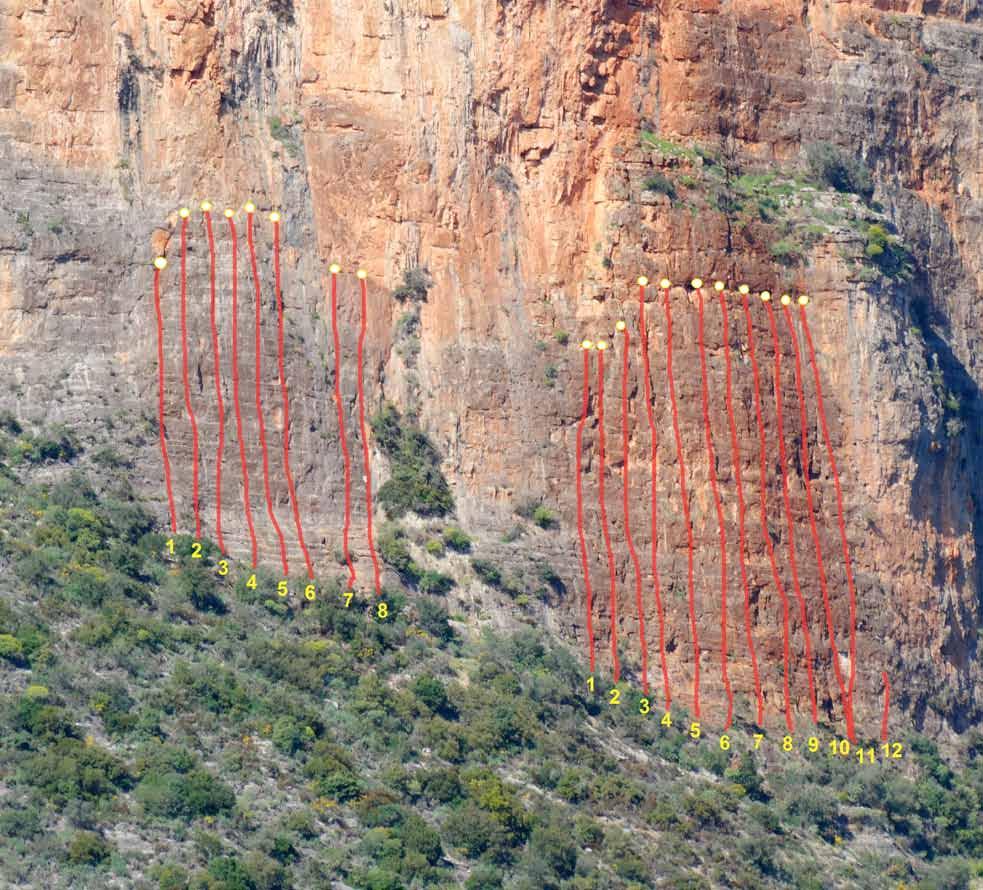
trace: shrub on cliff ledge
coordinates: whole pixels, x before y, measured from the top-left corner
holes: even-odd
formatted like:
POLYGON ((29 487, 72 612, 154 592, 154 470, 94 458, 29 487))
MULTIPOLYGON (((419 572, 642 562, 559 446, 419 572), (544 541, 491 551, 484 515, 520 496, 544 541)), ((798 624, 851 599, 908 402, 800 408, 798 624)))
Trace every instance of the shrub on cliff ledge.
POLYGON ((874 187, 870 171, 861 159, 828 142, 818 142, 806 147, 806 158, 810 173, 816 180, 841 192, 853 193, 869 199, 873 193, 874 187))
POLYGON ((378 499, 390 518, 397 518, 410 511, 425 516, 442 516, 454 510, 453 498, 446 480, 440 470, 440 456, 423 431, 404 420, 394 406, 387 404, 372 418, 371 426, 377 442, 390 463, 392 477, 379 488, 378 499))
POLYGON ((428 292, 433 283, 432 279, 428 270, 421 266, 405 270, 402 285, 393 292, 393 297, 400 302, 408 300, 419 302, 425 302, 428 292))

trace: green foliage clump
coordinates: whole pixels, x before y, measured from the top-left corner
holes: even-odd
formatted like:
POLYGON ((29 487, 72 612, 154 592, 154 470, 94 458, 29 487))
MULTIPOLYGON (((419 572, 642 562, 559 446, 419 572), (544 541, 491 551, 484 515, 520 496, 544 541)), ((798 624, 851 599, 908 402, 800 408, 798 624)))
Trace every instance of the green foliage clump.
POLYGON ((792 239, 786 238, 782 238, 772 243, 769 247, 769 251, 774 259, 783 266, 794 266, 801 262, 802 258, 802 247, 792 239))
POLYGON ((203 816, 214 816, 229 812, 235 804, 235 796, 231 788, 197 763, 196 758, 188 751, 170 746, 163 746, 149 757, 142 766, 142 775, 133 795, 149 815, 159 818, 190 821, 203 816))
POLYGON ((203 564, 203 560, 183 564, 178 571, 175 582, 180 597, 186 600, 199 611, 222 614, 227 611, 225 604, 218 593, 216 576, 213 569, 203 564))
POLYGON ((869 169, 863 160, 828 142, 822 141, 808 145, 806 152, 806 160, 810 174, 817 181, 838 191, 857 194, 869 200, 874 190, 873 180, 869 169))
POLYGON ((378 491, 378 499, 390 518, 397 518, 410 511, 425 516, 443 516, 453 511, 454 503, 449 486, 440 469, 440 456, 425 434, 415 425, 405 422, 393 405, 387 403, 373 418, 371 424, 377 443, 390 462, 391 476, 378 491))
POLYGON ((405 530, 395 524, 386 524, 380 531, 378 539, 378 551, 384 562, 393 568, 406 583, 414 585, 419 582, 423 572, 413 559, 409 549, 405 530))
POLYGON ((304 767, 304 774, 312 779, 319 794, 342 803, 358 798, 363 791, 363 784, 356 772, 354 763, 349 754, 335 744, 327 740, 322 740, 316 743, 304 767))
POLYGON ((57 807, 62 807, 74 800, 92 801, 113 796, 119 791, 131 787, 131 778, 124 764, 113 755, 94 744, 87 744, 75 738, 66 737, 26 759, 20 773, 21 780, 34 788, 57 807))
POLYGON ((448 593, 455 585, 454 579, 450 576, 439 572, 427 570, 422 572, 419 578, 418 585, 419 589, 425 593, 442 595, 448 593))
POLYGON ((482 582, 489 586, 498 588, 502 586, 503 580, 502 572, 495 564, 488 560, 474 557, 471 561, 471 566, 475 573, 482 582))
POLYGON ((23 644, 14 636, 10 634, 0 634, 0 657, 18 665, 25 663, 25 652, 23 644))
POLYGON ((99 833, 83 830, 74 833, 68 845, 67 856, 70 863, 77 865, 100 866, 108 860, 113 850, 110 845, 99 833))
POLYGON ((459 528, 455 526, 449 526, 443 530, 443 540, 446 546, 458 553, 465 553, 470 551, 472 542, 470 537, 459 528))
POLYGON ((426 300, 429 289, 434 285, 429 272, 426 268, 415 267, 405 270, 402 284, 393 292, 393 297, 400 302, 410 301, 422 302, 426 300))
POLYGON ((913 263, 909 254, 900 243, 900 239, 889 233, 881 224, 872 224, 867 227, 865 235, 865 254, 885 275, 903 280, 909 280, 913 273, 913 263))
POLYGON ((658 193, 665 195, 672 201, 676 199, 677 194, 675 185, 671 179, 663 174, 653 174, 644 180, 643 186, 643 190, 658 193))

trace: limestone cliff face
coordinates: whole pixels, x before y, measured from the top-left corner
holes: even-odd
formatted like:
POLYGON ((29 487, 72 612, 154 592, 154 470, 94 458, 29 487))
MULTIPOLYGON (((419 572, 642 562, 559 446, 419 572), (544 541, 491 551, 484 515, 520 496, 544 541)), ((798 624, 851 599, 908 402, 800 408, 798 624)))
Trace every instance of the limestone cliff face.
MULTIPOLYGON (((584 605, 575 538, 574 437, 580 410, 580 336, 612 336, 616 319, 637 320, 635 276, 745 280, 755 289, 785 285, 814 295, 809 311, 841 475, 858 591, 857 713, 866 731, 879 725, 882 669, 890 675, 896 704, 926 731, 964 728, 980 719, 978 646, 983 589, 979 561, 979 330, 974 313, 983 284, 982 7, 976 1, 808 2, 449 0, 52 2, 8 0, 0 11, 0 352, 6 384, 0 401, 19 415, 96 431, 111 417, 118 440, 134 449, 144 492, 164 505, 155 435, 156 359, 149 261, 157 250, 176 258, 176 207, 208 197, 221 209, 251 199, 284 212, 284 274, 294 470, 308 539, 320 568, 328 569, 340 540, 342 475, 324 305, 327 261, 365 265, 371 280, 366 374, 370 397, 415 409, 444 458, 462 526, 479 535, 482 553, 501 562, 541 559, 556 568, 568 591, 541 616, 555 630, 584 645, 584 605), (854 273, 864 242, 854 231, 820 239, 795 275, 784 274, 761 244, 733 238, 722 216, 639 196, 639 181, 666 160, 638 145, 642 129, 710 146, 727 129, 745 163, 794 163, 808 144, 824 139, 859 148, 875 173, 876 198, 911 250, 918 268, 910 283, 865 282, 854 273), (390 298, 405 269, 427 266, 434 282, 421 312, 418 357, 396 347, 402 308, 390 298), (517 503, 533 496, 559 508, 561 528, 501 544, 517 503), (948 430, 940 393, 958 393, 962 423, 948 430)), ((695 306, 673 291, 677 385, 694 523, 704 699, 712 722, 721 716, 719 558, 703 437, 695 306)), ((660 574, 666 595, 670 674, 677 700, 688 703, 692 673, 686 597, 686 545, 665 381, 665 318, 654 301, 648 314, 659 442, 660 574)), ((781 708, 781 615, 755 510, 760 481, 746 330, 735 299, 731 320, 736 412, 748 504, 748 551, 754 627, 770 726, 781 708)), ((802 579, 813 625, 821 710, 832 721, 840 714, 806 516, 791 356, 787 351, 782 389, 802 579)), ((193 393, 203 441, 203 516, 211 530, 215 432, 204 232, 195 218, 190 264, 193 393)), ((621 531, 617 364, 606 378, 609 489, 626 664, 638 660, 631 570, 621 531)), ((811 473, 840 649, 849 617, 832 482, 813 411, 809 433, 811 473)), ((169 438, 183 517, 190 518, 190 433, 181 396, 175 265, 165 279, 169 438)), ((633 359, 633 530, 643 565, 653 687, 659 684, 648 554, 648 433, 633 359)), ((737 507, 724 407, 721 315, 707 299, 711 412, 729 541, 737 541, 737 507)), ((268 228, 257 227, 265 297, 263 374, 271 440, 281 433, 268 228)), ((752 695, 736 550, 729 558, 731 678, 744 701, 752 695)), ((789 583, 775 437, 776 410, 766 385, 764 404, 770 438, 767 489, 781 570, 789 583)), ((354 423, 356 288, 352 278, 342 286, 344 408, 354 423)), ((593 507, 588 509, 602 666, 607 646, 606 566, 593 507)), ((238 484, 225 490, 226 541, 240 556, 248 553, 238 484)), ((252 293, 244 242, 239 246, 241 338, 252 337, 252 293)), ((794 699, 808 713, 800 625, 793 619, 794 699)), ((595 497, 597 425, 593 414, 585 440, 585 491, 595 497)), ((768 383, 772 354, 765 314, 754 306, 756 340, 768 383)), ((251 473, 260 478, 253 400, 243 399, 251 473)), ((224 220, 216 213, 221 283, 229 281, 229 242, 224 220)), ((290 527, 282 463, 274 459, 274 487, 282 524, 290 527)), ((252 500, 264 551, 273 565, 274 543, 259 497, 252 500)), ((230 382, 228 292, 223 285, 223 379, 230 382)), ((235 478, 236 443, 228 425, 227 478, 235 478)), ((240 365, 246 393, 256 365, 247 349, 240 365)), ((355 541, 363 541, 364 510, 355 508, 355 541)), ((374 451, 375 478, 384 479, 385 461, 374 451)))

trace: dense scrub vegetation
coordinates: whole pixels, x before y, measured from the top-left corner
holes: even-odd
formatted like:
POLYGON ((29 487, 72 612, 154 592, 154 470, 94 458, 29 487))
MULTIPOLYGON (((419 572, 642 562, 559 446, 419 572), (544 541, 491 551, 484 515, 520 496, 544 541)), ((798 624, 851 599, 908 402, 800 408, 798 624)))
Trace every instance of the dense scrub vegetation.
MULTIPOLYGON (((0 603, 0 882, 5 886, 182 890, 277 890, 339 886, 371 890, 441 887, 587 890, 591 888, 844 887, 965 888, 983 858, 983 737, 968 737, 960 760, 946 761, 930 741, 912 736, 905 760, 862 765, 826 754, 783 754, 772 733, 769 748, 754 753, 751 726, 738 722, 724 751, 713 734, 695 742, 687 733, 690 717, 675 709, 671 728, 637 712, 638 692, 624 687, 621 707, 587 693, 581 662, 534 629, 474 636, 434 597, 392 586, 385 592, 390 616, 381 622, 367 599, 346 604, 336 579, 319 578, 317 601, 276 593, 276 578, 262 574, 252 590, 241 567, 220 578, 212 546, 196 561, 188 538, 178 537, 171 556, 151 517, 119 476, 95 485, 76 453, 71 466, 48 465, 42 478, 26 463, 0 466, 0 553, 6 582, 0 603)), ((435 545, 467 554, 473 543, 461 529, 448 525, 435 545)), ((508 584, 508 572, 473 557, 484 584, 508 584)), ((2 441, 4 455, 20 451, 12 432, 2 441)))
POLYGON ((390 518, 397 518, 411 512, 424 516, 443 516, 454 510, 453 498, 448 484, 440 469, 440 456, 424 432, 401 416, 393 405, 387 403, 370 421, 376 442, 390 462, 391 477, 379 488, 377 498, 390 518))

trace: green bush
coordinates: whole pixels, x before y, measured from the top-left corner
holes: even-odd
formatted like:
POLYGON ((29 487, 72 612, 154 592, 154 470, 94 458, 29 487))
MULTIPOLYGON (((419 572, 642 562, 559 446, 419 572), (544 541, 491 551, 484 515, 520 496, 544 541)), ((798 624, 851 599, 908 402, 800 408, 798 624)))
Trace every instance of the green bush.
POLYGON ((215 573, 200 560, 183 565, 180 569, 176 579, 177 588, 179 595, 200 611, 222 614, 227 611, 225 604, 218 593, 215 573))
POLYGON ((886 275, 908 281, 913 272, 913 263, 909 254, 901 245, 898 238, 888 233, 884 226, 877 224, 873 224, 867 227, 865 238, 865 254, 886 275))
POLYGON ((157 879, 159 890, 187 890, 189 878, 187 872, 180 866, 173 864, 163 864, 152 870, 151 875, 157 879))
POLYGON ((452 577, 442 573, 428 570, 423 572, 420 576, 418 583, 419 588, 423 593, 444 595, 450 591, 455 586, 455 582, 452 577))
POLYGON ((443 542, 451 549, 460 553, 465 553, 470 551, 472 542, 470 537, 459 528, 455 526, 449 526, 443 530, 443 542))
POLYGON ((44 751, 30 756, 25 762, 20 773, 21 780, 32 786, 59 807, 76 800, 93 801, 115 795, 117 791, 130 788, 131 778, 124 764, 108 752, 95 745, 87 745, 77 739, 63 738, 44 751))
POLYGON ((500 890, 503 886, 504 877, 501 869, 489 863, 478 863, 464 883, 465 890, 500 890))
POLYGON ((377 442, 390 463, 391 477, 379 488, 378 499, 390 518, 396 518, 410 511, 425 516, 442 516, 452 511, 454 504, 449 486, 440 469, 440 456, 425 434, 417 426, 404 422, 394 405, 386 404, 372 419, 371 426, 377 442))
POLYGON ((489 586, 499 588, 501 587, 503 578, 501 571, 495 564, 487 560, 474 557, 471 561, 471 566, 475 573, 482 582, 489 586))
POLYGON ((828 142, 823 141, 809 145, 806 150, 806 159, 810 175, 818 182, 833 188, 840 192, 853 193, 869 199, 874 191, 873 180, 870 171, 863 160, 828 142))
POLYGON ((453 639, 454 633, 449 623, 449 615, 445 606, 438 600, 431 598, 421 598, 416 602, 420 626, 439 641, 445 644, 453 639))
POLYGON ((311 754, 304 767, 304 774, 314 780, 319 794, 332 798, 340 802, 346 802, 357 798, 362 792, 362 782, 354 772, 354 763, 346 751, 326 740, 322 740, 316 743, 311 754))
POLYGON ((434 285, 428 269, 421 267, 415 267, 405 270, 402 284, 393 292, 393 297, 400 302, 411 301, 422 302, 426 300, 429 289, 434 285))
POLYGON ((795 265, 801 262, 803 255, 801 245, 788 238, 784 238, 772 243, 768 248, 773 258, 782 265, 789 266, 795 265))
POLYGON ((10 634, 0 634, 0 657, 18 665, 25 663, 23 644, 14 636, 10 634))
POLYGON ((398 526, 393 524, 386 524, 380 531, 377 542, 379 554, 385 563, 393 568, 406 583, 414 585, 420 581, 422 572, 411 556, 407 542, 406 532, 398 526))
POLYGON ((4 809, 0 811, 0 837, 28 840, 40 834, 42 830, 42 824, 37 808, 23 809, 15 809, 6 804, 4 809))
POLYGON ((417 678, 412 685, 413 695, 432 712, 445 714, 452 711, 446 689, 443 683, 435 677, 423 675, 417 678))
POLYGON ((108 842, 100 835, 91 831, 78 831, 72 837, 69 843, 67 854, 70 862, 77 865, 99 866, 109 859, 112 849, 108 842))
POLYGON ((462 850, 470 859, 476 859, 490 851, 493 858, 499 857, 510 844, 506 829, 494 816, 472 803, 468 803, 450 813, 444 824, 444 833, 451 845, 462 850))
POLYGON ((176 818, 191 821, 202 816, 214 816, 231 811, 235 803, 235 795, 227 785, 202 768, 196 766, 185 772, 170 771, 161 773, 152 772, 144 776, 135 790, 135 798, 151 816, 168 819, 176 818))
POLYGON ((534 523, 541 528, 546 529, 550 529, 555 528, 558 524, 555 513, 544 505, 539 505, 534 509, 532 518, 534 523))
POLYGON ((675 200, 677 195, 675 186, 671 179, 663 174, 655 174, 645 179, 642 190, 665 194, 671 201, 675 200))

